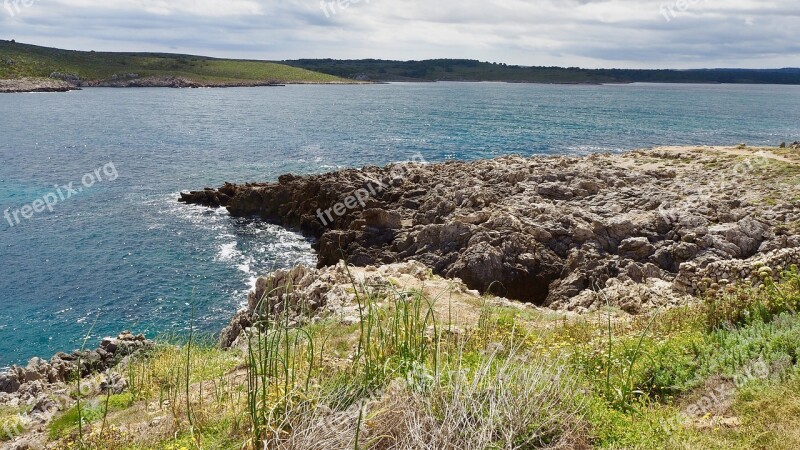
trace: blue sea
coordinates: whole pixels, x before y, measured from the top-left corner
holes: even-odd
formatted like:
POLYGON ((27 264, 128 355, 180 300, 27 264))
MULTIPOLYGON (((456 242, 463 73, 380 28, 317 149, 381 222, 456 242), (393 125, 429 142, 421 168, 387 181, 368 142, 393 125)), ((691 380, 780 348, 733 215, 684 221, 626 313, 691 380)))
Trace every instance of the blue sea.
POLYGON ((101 337, 129 329, 155 336, 186 332, 193 316, 195 329, 211 333, 220 330, 242 303, 256 276, 276 269, 315 261, 310 241, 295 233, 255 221, 230 218, 225 211, 179 205, 178 192, 236 182, 274 180, 283 173, 305 174, 406 160, 419 151, 429 161, 484 158, 507 154, 552 155, 616 152, 658 145, 691 144, 728 145, 732 144, 771 145, 800 139, 800 86, 662 85, 651 84, 576 86, 475 83, 397 84, 358 86, 302 86, 214 89, 94 89, 58 94, 0 95, 0 208, 8 213, 0 223, 0 367, 79 347, 88 332, 91 346, 101 337))

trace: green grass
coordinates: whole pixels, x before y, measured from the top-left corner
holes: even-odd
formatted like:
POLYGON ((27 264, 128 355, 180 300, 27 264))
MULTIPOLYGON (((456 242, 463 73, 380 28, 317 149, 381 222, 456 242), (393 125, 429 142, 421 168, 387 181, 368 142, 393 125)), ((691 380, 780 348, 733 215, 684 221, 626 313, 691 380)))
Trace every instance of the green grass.
POLYGON ((800 347, 800 317, 794 311, 794 301, 800 294, 800 275, 794 268, 759 287, 740 287, 723 296, 705 298, 701 305, 686 306, 631 318, 611 309, 577 318, 526 309, 476 304, 477 322, 453 334, 445 319, 434 315, 434 300, 420 292, 353 285, 363 320, 354 327, 329 319, 299 328, 289 327, 284 316, 264 320, 261 332, 252 334, 246 354, 221 351, 202 339, 194 340, 190 349, 178 342, 167 343, 127 365, 130 391, 107 399, 110 413, 105 434, 97 432, 105 412, 103 399, 86 400, 83 415, 87 431, 81 442, 76 441, 77 411, 71 409, 50 425, 51 435, 68 448, 77 442, 85 448, 160 449, 272 448, 277 449, 372 449, 461 448, 470 450, 560 448, 630 449, 791 449, 800 447, 800 371, 797 358, 800 347), (146 425, 147 437, 125 434, 125 425, 161 417, 159 426, 146 425))
POLYGON ((83 80, 112 80, 113 76, 123 77, 127 74, 137 74, 139 78, 154 77, 181 77, 201 83, 273 82, 282 83, 326 83, 347 81, 337 77, 281 64, 261 61, 218 59, 188 55, 166 54, 90 52, 63 50, 9 42, 0 40, 0 79, 28 77, 48 77, 54 72, 77 75, 83 80))
POLYGON ((102 420, 109 412, 125 410, 133 405, 133 396, 129 393, 111 395, 107 398, 103 397, 97 397, 95 402, 89 405, 81 405, 80 412, 77 406, 71 408, 62 414, 49 424, 49 433, 50 439, 57 439, 68 435, 78 429, 78 423, 88 424, 102 420))
POLYGON ((80 409, 76 406, 68 410, 49 424, 49 433, 50 439, 56 439, 67 435, 72 431, 77 430, 80 422, 85 424, 102 419, 104 412, 104 407, 99 404, 84 406, 83 404, 80 409))

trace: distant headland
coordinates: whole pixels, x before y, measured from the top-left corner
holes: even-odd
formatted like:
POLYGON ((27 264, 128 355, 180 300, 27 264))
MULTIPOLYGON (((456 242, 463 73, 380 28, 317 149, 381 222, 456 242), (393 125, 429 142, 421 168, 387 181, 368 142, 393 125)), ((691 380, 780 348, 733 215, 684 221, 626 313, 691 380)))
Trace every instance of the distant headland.
POLYGON ((775 84, 800 85, 800 68, 762 69, 711 69, 677 70, 594 69, 551 67, 519 66, 462 59, 440 59, 419 61, 307 59, 272 61, 226 59, 184 54, 77 51, 51 48, 0 40, 0 92, 21 92, 64 91, 82 87, 218 87, 277 86, 287 84, 344 84, 394 82, 433 82, 440 81, 577 84, 636 83, 775 84))
POLYGON ((262 61, 220 59, 189 55, 144 53, 119 53, 63 50, 0 40, 0 92, 26 92, 63 91, 83 87, 212 87, 277 86, 287 84, 351 84, 360 82, 277 63, 262 61))

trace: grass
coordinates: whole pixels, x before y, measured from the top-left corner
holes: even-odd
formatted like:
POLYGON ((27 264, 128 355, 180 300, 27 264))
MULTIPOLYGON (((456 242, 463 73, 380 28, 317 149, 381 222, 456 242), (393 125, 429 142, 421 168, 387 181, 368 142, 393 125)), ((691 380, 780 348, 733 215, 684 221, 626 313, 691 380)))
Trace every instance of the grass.
POLYGON ((27 426, 28 425, 24 419, 24 411, 19 408, 9 407, 2 406, 4 407, 0 407, 0 442, 8 441, 12 439, 17 435, 26 430, 27 426))
POLYGON ((347 81, 337 77, 281 64, 261 61, 218 59, 189 55, 142 53, 123 53, 89 52, 62 50, 4 41, 0 41, 0 79, 28 77, 48 77, 54 72, 77 75, 83 80, 112 80, 115 75, 124 78, 126 74, 137 74, 138 78, 155 77, 181 77, 200 83, 230 83, 253 82, 298 83, 334 83, 347 81))
POLYGON ((797 357, 800 347, 800 316, 795 314, 800 291, 800 275, 795 268, 780 275, 766 272, 759 287, 743 286, 707 297, 701 304, 660 311, 647 316, 629 317, 609 308, 591 316, 571 317, 528 309, 475 304, 478 319, 473 324, 455 326, 447 321, 447 297, 434 298, 419 289, 352 284, 362 321, 353 327, 329 319, 298 328, 290 327, 286 316, 266 318, 249 336, 245 352, 217 350, 209 339, 165 343, 121 368, 131 382, 127 393, 86 400, 82 413, 86 435, 76 438, 77 410, 69 410, 49 426, 56 448, 185 449, 481 449, 593 448, 604 449, 787 449, 800 448, 800 382, 797 357))

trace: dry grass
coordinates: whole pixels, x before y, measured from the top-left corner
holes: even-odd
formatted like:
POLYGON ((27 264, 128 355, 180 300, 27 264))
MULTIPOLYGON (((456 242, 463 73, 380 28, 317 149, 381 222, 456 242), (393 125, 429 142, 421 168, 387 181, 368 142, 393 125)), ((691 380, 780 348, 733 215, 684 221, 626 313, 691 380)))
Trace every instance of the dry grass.
POLYGON ((481 450, 492 449, 517 450, 537 448, 589 448, 587 423, 583 419, 584 405, 577 393, 577 380, 559 360, 547 363, 516 352, 502 356, 496 350, 473 368, 458 366, 431 380, 420 374, 418 380, 399 379, 392 382, 383 394, 362 400, 340 412, 324 407, 315 409, 293 428, 293 433, 285 439, 268 442, 266 447, 284 450, 330 450, 348 448, 367 448, 379 450, 481 450))

